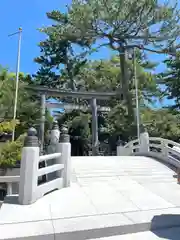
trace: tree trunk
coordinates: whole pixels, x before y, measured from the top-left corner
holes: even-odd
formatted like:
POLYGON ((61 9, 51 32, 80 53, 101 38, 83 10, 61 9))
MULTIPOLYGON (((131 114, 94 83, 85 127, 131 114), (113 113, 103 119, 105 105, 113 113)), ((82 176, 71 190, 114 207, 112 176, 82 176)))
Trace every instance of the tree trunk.
POLYGON ((94 97, 91 101, 92 117, 92 155, 94 156, 99 155, 99 147, 98 132, 98 122, 97 107, 97 102, 95 98, 94 97))

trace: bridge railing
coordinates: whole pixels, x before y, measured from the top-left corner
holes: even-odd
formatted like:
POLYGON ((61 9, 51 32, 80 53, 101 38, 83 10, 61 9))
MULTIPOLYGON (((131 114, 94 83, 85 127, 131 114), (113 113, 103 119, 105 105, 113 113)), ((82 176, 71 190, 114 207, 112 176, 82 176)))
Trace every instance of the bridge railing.
POLYGON ((40 155, 40 151, 39 142, 37 137, 37 133, 35 129, 30 128, 24 142, 24 146, 22 150, 20 169, 20 176, 0 176, 0 183, 6 183, 7 187, 7 194, 12 196, 12 183, 19 183, 19 203, 24 205, 31 204, 46 194, 54 190, 70 186, 71 162, 71 147, 68 132, 66 128, 62 128, 61 136, 59 131, 52 130, 52 137, 53 141, 51 142, 52 146, 48 150, 53 153, 44 155, 40 155), (42 162, 45 162, 44 167, 40 166, 42 162), (41 178, 42 180, 44 175, 46 181, 40 181, 41 178), (59 135, 57 137, 57 131, 59 135))
POLYGON ((149 137, 148 133, 143 133, 140 135, 140 139, 137 139, 129 142, 124 146, 118 146, 117 149, 117 155, 122 156, 122 155, 126 156, 131 155, 139 155, 150 156, 156 158, 173 165, 174 166, 178 168, 180 168, 180 144, 175 142, 171 140, 155 137, 149 137))
POLYGON ((54 190, 59 189, 63 187, 68 187, 70 184, 70 170, 71 150, 71 146, 69 140, 69 136, 67 133, 67 129, 63 129, 60 137, 60 141, 56 142, 54 150, 56 152, 49 154, 40 156, 40 150, 38 142, 38 138, 37 138, 35 129, 31 128, 28 132, 28 136, 25 138, 24 145, 22 152, 22 155, 20 171, 19 192, 19 203, 24 205, 27 204, 31 204, 46 194, 54 190), (39 183, 39 178, 46 175, 46 181, 39 183), (40 163, 45 161, 46 162, 45 167, 39 168, 40 163), (53 174, 53 178, 48 179, 49 174, 53 174), (48 162, 53 160, 53 164, 49 166, 48 162))

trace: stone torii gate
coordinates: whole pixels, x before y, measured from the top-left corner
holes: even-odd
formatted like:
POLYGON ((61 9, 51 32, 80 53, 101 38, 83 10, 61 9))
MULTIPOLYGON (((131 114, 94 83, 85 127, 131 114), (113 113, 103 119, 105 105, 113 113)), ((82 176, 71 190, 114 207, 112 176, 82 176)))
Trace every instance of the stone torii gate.
POLYGON ((89 98, 91 101, 92 121, 92 155, 97 155, 98 151, 97 152, 98 144, 98 130, 97 109, 97 100, 107 100, 117 96, 120 95, 122 99, 123 94, 121 90, 117 92, 102 92, 82 91, 84 92, 78 91, 67 91, 56 89, 38 86, 27 86, 26 88, 40 94, 41 96, 41 124, 40 128, 41 136, 41 142, 44 143, 44 135, 45 115, 45 110, 47 105, 48 108, 48 104, 46 105, 46 98, 49 97, 65 97, 80 98, 88 100, 89 98))

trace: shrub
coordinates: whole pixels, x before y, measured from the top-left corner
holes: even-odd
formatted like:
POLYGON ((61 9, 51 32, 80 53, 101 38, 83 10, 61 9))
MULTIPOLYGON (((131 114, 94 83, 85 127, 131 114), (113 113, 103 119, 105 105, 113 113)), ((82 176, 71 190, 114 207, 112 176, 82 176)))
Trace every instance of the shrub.
POLYGON ((6 132, 7 133, 11 133, 14 127, 19 124, 19 121, 17 120, 14 120, 10 121, 4 121, 0 123, 0 131, 1 133, 6 132))
POLYGON ((10 142, 5 143, 2 148, 0 154, 0 167, 3 168, 12 168, 16 166, 17 164, 21 159, 21 153, 23 145, 25 135, 21 135, 16 141, 10 142))

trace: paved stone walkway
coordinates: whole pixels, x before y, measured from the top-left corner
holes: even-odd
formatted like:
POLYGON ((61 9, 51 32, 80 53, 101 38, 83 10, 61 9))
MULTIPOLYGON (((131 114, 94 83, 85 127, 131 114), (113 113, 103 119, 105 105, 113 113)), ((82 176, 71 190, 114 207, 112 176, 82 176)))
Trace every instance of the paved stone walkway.
MULTIPOLYGON (((57 239, 66 240, 72 240, 96 239, 101 238, 105 240, 126 239, 143 239, 142 237, 126 238, 131 233, 135 234, 129 236, 143 236, 140 232, 163 228, 180 226, 180 187, 176 182, 173 171, 162 164, 150 158, 144 157, 80 157, 72 159, 72 164, 73 174, 71 187, 54 192, 42 198, 32 205, 26 206, 15 204, 16 197, 9 197, 6 202, 1 208, 0 213, 0 239, 6 239, 29 236, 43 236, 43 240, 47 237, 48 240, 54 239, 54 235, 57 239), (122 238, 117 238, 119 234, 122 238)), ((144 239, 160 239, 146 237, 144 239)), ((146 235, 152 236, 152 231, 146 235)), ((174 240, 176 238, 166 238, 174 240)), ((156 233, 153 233, 158 237, 156 233)))

